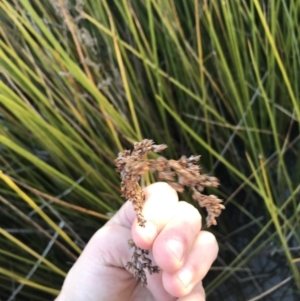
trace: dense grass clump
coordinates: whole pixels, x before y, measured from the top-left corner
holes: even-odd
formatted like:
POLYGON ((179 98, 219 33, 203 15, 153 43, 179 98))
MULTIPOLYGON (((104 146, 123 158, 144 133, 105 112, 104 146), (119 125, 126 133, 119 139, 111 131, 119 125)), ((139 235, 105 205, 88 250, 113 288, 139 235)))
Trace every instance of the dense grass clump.
MULTIPOLYGON (((203 172, 219 178, 221 183, 219 195, 225 200, 226 210, 213 230, 219 241, 220 254, 205 282, 208 300, 296 300, 299 296, 300 229, 299 224, 300 168, 300 99, 299 70, 300 66, 299 25, 300 3, 296 0, 263 1, 255 0, 210 1, 106 0, 0 0, 0 207, 0 300, 52 300, 58 293, 65 275, 90 237, 123 203, 119 187, 120 179, 113 165, 118 152, 145 138, 152 139, 158 144, 165 143, 169 146, 164 152, 167 159, 200 154, 203 172)), ((147 185, 155 179, 145 177, 143 184, 147 185)))

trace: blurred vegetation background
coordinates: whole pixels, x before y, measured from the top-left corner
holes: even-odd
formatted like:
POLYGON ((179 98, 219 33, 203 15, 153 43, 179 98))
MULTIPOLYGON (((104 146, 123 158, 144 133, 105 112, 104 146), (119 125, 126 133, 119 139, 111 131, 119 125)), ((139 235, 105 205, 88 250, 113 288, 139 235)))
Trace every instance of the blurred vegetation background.
POLYGON ((0 209, 0 300, 53 300, 58 293, 67 272, 91 236, 123 204, 119 189, 120 178, 114 169, 114 161, 119 151, 144 138, 169 145, 164 156, 176 159, 183 155, 200 154, 202 170, 218 177, 222 185, 215 193, 224 199, 227 208, 218 221, 218 226, 211 229, 217 237, 220 247, 219 256, 205 281, 207 300, 299 300, 300 274, 300 204, 300 133, 299 129, 300 113, 300 30, 299 26, 300 4, 299 0, 219 0, 191 0, 187 1, 165 0, 0 0, 0 209))

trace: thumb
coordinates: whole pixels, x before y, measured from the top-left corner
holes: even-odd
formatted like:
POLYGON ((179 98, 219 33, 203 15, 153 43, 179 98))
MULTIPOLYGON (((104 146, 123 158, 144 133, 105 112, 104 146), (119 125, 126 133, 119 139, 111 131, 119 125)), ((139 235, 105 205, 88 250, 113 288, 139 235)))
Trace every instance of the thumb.
POLYGON ((131 236, 130 230, 118 225, 106 225, 96 232, 88 243, 80 256, 69 272, 64 282, 61 293, 57 300, 61 301, 70 300, 75 301, 90 300, 94 301, 99 300, 108 300, 112 293, 121 294, 124 290, 124 285, 128 289, 132 284, 132 275, 125 270, 124 267, 130 257, 130 250, 127 245, 127 241, 131 236))
POLYGON ((77 266, 96 267, 100 265, 106 265, 118 267, 124 267, 129 259, 130 251, 127 242, 131 237, 131 226, 135 218, 135 213, 133 208, 131 202, 127 201, 111 219, 101 228, 94 234, 86 246, 76 263, 77 266))
POLYGON ((80 256, 72 268, 70 272, 74 270, 91 270, 97 272, 98 267, 107 266, 124 267, 130 257, 130 251, 127 242, 131 237, 131 226, 135 218, 135 213, 131 203, 128 200, 113 217, 101 228, 93 235, 80 256))
POLYGON ((134 210, 132 206, 131 202, 127 201, 109 221, 93 235, 77 262, 78 265, 91 265, 91 267, 95 267, 102 265, 120 267, 124 268, 127 262, 131 252, 127 243, 130 238, 131 240, 131 226, 136 217, 134 210))

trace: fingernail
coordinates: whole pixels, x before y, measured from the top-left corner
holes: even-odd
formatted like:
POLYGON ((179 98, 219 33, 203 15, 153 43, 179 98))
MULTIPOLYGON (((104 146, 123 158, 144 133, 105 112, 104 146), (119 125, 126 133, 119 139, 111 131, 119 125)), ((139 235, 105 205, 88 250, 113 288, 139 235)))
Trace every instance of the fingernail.
POLYGON ((166 241, 165 243, 170 251, 175 257, 181 261, 181 260, 183 256, 183 247, 182 243, 177 240, 173 239, 166 241))
POLYGON ((185 288, 187 288, 191 282, 193 277, 193 275, 190 269, 186 268, 181 269, 178 273, 178 277, 179 279, 182 283, 185 288))

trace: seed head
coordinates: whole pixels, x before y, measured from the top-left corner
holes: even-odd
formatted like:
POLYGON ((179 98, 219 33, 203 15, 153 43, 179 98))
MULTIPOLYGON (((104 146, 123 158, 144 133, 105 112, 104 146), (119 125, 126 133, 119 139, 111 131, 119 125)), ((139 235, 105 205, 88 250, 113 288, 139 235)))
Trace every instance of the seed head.
MULTIPOLYGON (((168 147, 164 144, 156 146, 152 140, 146 139, 142 141, 134 143, 133 150, 125 150, 119 153, 115 161, 116 165, 116 170, 121 174, 121 193, 124 198, 132 202, 136 215, 139 226, 144 227, 146 222, 142 212, 145 196, 143 191, 139 183, 141 177, 145 172, 150 171, 155 174, 160 181, 165 181, 174 189, 178 192, 183 192, 186 187, 190 187, 193 193, 192 198, 197 201, 200 207, 205 207, 207 212, 206 223, 208 227, 217 224, 216 219, 226 207, 221 204, 222 200, 213 195, 208 196, 201 193, 205 187, 219 187, 219 182, 217 178, 200 173, 200 168, 197 164, 201 156, 192 156, 188 158, 183 156, 178 160, 168 160, 164 157, 160 157, 156 159, 147 159, 147 155, 151 152, 158 153, 168 147)), ((134 276, 141 281, 142 286, 147 285, 147 278, 145 272, 146 269, 150 274, 159 272, 158 266, 153 266, 151 260, 147 257, 149 251, 138 248, 132 240, 128 240, 129 247, 134 249, 132 257, 132 261, 127 263, 126 268, 132 271, 134 276)))

